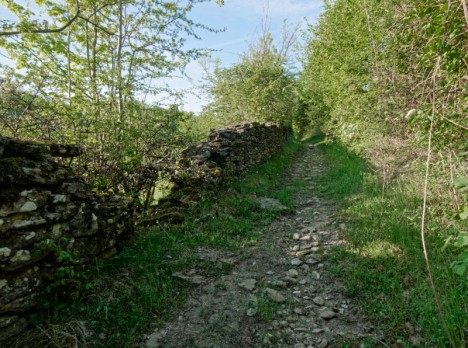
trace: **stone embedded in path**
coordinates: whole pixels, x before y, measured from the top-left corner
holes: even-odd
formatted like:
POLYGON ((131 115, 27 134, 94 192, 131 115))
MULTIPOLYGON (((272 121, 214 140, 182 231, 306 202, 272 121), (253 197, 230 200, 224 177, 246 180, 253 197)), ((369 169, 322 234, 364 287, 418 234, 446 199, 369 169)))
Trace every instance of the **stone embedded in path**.
POLYGON ((289 284, 296 284, 298 282, 297 279, 287 276, 282 279, 289 284))
POLYGON ((302 236, 298 233, 294 233, 293 236, 293 240, 299 240, 301 237, 302 236))
POLYGON ((173 272, 173 277, 186 281, 196 285, 199 285, 205 282, 206 279, 202 276, 198 275, 186 275, 180 272, 175 272, 174 274, 173 272))
POLYGON ((328 345, 328 341, 325 339, 324 339, 318 344, 317 348, 326 348, 328 345))
POLYGON ((273 301, 278 303, 282 303, 286 301, 286 298, 279 292, 273 289, 269 288, 265 289, 265 291, 268 298, 273 301))
POLYGON ((295 258, 291 260, 291 265, 294 266, 299 266, 303 263, 299 258, 295 258))
POLYGON ((316 296, 313 300, 314 303, 320 306, 324 306, 325 302, 325 300, 320 296, 316 296))
POLYGON ((328 320, 332 319, 336 317, 336 313, 328 308, 325 307, 320 313, 320 317, 326 320, 328 320))
POLYGON ((293 278, 298 276, 299 274, 299 272, 297 270, 293 269, 289 269, 286 273, 286 274, 288 277, 292 277, 293 278))
POLYGON ((297 308, 293 308, 295 309, 293 310, 295 314, 300 315, 304 315, 304 310, 302 308, 296 307, 297 308))
POLYGON ((262 208, 265 209, 278 210, 283 211, 288 210, 288 208, 282 204, 279 200, 270 198, 262 197, 257 197, 257 200, 262 208))
POLYGON ((310 249, 315 246, 316 246, 315 243, 306 243, 308 244, 303 244, 300 246, 300 250, 303 250, 310 249))
POLYGON ((254 279, 246 279, 238 284, 239 286, 240 287, 249 291, 251 291, 255 289, 255 286, 257 281, 254 279))
POLYGON ((307 234, 317 232, 317 228, 315 227, 307 227, 303 228, 300 232, 303 234, 307 234))
POLYGON ((313 252, 311 249, 307 249, 305 250, 301 250, 296 252, 296 256, 299 257, 301 257, 309 254, 313 252))
POLYGON ((273 280, 271 283, 272 286, 279 287, 283 288, 287 286, 287 283, 281 280, 273 280))
POLYGON ((310 257, 304 262, 309 265, 314 265, 320 262, 317 259, 310 257))
POLYGON ((256 315, 258 311, 257 308, 248 308, 246 312, 247 316, 252 317, 256 315))

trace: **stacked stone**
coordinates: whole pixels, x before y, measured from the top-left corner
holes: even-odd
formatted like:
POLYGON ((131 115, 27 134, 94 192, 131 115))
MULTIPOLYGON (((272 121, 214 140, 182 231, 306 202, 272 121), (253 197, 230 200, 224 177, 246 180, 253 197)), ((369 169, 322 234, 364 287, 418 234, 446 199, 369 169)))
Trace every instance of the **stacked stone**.
POLYGON ((44 288, 55 281, 55 271, 64 264, 55 256, 58 251, 65 250, 76 256, 73 267, 85 267, 92 259, 111 256, 134 232, 133 202, 117 197, 95 195, 80 178, 76 177, 70 168, 58 164, 53 157, 74 157, 82 154, 77 146, 51 144, 52 145, 18 141, 0 136, 0 345, 21 332, 27 325, 27 317, 39 304, 44 288))
POLYGON ((212 130, 208 141, 199 145, 190 148, 182 152, 183 159, 181 163, 185 163, 189 167, 188 172, 192 173, 192 180, 201 179, 207 182, 218 182, 224 177, 235 175, 241 173, 259 163, 268 159, 281 150, 284 143, 287 132, 285 128, 279 125, 272 123, 264 123, 252 122, 231 127, 212 130))
POLYGON ((237 175, 270 158, 281 150, 287 135, 287 128, 271 123, 264 123, 252 122, 225 128, 211 130, 208 141, 196 146, 191 147, 182 152, 182 158, 179 163, 180 169, 175 174, 172 179, 173 186, 170 194, 160 200, 154 211, 140 222, 145 225, 149 225, 165 221, 173 223, 183 221, 185 208, 196 203, 199 199, 201 193, 221 183, 223 179, 237 175))

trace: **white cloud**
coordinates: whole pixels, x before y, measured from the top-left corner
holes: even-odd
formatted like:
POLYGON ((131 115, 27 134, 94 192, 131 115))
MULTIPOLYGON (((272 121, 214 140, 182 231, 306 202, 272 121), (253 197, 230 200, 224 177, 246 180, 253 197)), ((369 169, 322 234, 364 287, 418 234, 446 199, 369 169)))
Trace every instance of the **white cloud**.
POLYGON ((271 17, 276 17, 294 19, 290 17, 293 17, 303 18, 311 15, 323 6, 323 0, 247 0, 226 0, 226 6, 231 7, 237 11, 240 11, 257 17, 265 14, 267 8, 271 17))

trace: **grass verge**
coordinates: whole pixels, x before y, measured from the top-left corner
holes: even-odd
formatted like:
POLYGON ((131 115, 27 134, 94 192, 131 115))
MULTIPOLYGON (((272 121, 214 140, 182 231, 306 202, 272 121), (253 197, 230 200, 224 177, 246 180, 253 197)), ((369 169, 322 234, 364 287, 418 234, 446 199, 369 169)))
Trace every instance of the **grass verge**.
POLYGON ((207 277, 214 277, 229 271, 229 266, 220 267, 210 262, 194 258, 190 250, 198 248, 216 248, 226 250, 233 250, 255 243, 261 235, 262 230, 276 215, 274 211, 261 209, 259 204, 253 197, 257 195, 279 199, 283 204, 291 208, 293 191, 300 188, 300 183, 289 183, 285 188, 280 182, 287 167, 303 144, 289 137, 282 153, 237 179, 230 182, 216 192, 210 194, 197 205, 188 210, 187 217, 181 225, 156 226, 139 231, 133 243, 112 259, 97 263, 85 276, 84 282, 87 289, 79 300, 67 304, 51 298, 43 305, 46 309, 32 318, 38 328, 18 339, 17 347, 32 346, 46 346, 52 342, 58 347, 86 346, 101 347, 128 347, 134 345, 145 331, 149 330, 149 325, 168 318, 174 311, 183 304, 190 290, 191 284, 173 277, 173 273, 189 268, 197 268, 207 277))
MULTIPOLYGON (((332 258, 333 267, 332 271, 345 282, 349 294, 358 300, 378 327, 386 333, 386 340, 393 345, 399 339, 404 346, 412 346, 418 342, 427 347, 448 347, 449 343, 442 326, 429 284, 421 243, 420 230, 420 221, 422 209, 422 193, 418 191, 416 182, 394 182, 387 186, 383 195, 380 181, 367 170, 366 163, 360 158, 347 152, 341 145, 335 143, 321 145, 329 165, 329 170, 321 177, 322 194, 335 196, 348 227, 344 236, 349 244, 349 249, 336 249, 332 258)), ((465 278, 455 274, 449 267, 457 255, 456 251, 443 248, 445 239, 457 228, 463 227, 450 222, 446 214, 442 214, 443 209, 434 205, 429 210, 427 229, 427 242, 434 280, 439 293, 448 327, 458 347, 465 347, 468 327, 467 304, 468 284, 465 278)))

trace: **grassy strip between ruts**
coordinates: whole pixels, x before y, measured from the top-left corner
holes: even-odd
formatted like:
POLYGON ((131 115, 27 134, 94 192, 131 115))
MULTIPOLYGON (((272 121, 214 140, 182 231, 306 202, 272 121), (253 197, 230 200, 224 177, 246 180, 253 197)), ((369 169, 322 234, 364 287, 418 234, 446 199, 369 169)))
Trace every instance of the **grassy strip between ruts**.
MULTIPOLYGON (((421 245, 420 228, 420 221, 422 209, 422 193, 417 191, 415 182, 392 182, 382 197, 382 183, 368 170, 364 160, 347 152, 345 148, 336 143, 321 145, 329 165, 329 171, 321 177, 322 194, 334 196, 340 207, 343 218, 347 220, 347 230, 344 236, 350 247, 346 249, 336 249, 332 258, 333 263, 332 272, 343 280, 349 294, 357 299, 380 329, 386 333, 386 341, 393 345, 399 339, 403 347, 409 347, 418 343, 426 347, 448 347, 449 343, 442 326, 430 287, 421 245)), ((457 347, 465 347, 468 323, 467 308, 468 285, 466 279, 453 273, 449 266, 456 256, 455 252, 447 249, 443 250, 444 241, 450 233, 447 222, 447 217, 439 212, 443 211, 433 206, 429 211, 427 230, 427 242, 433 275, 441 300, 449 330, 456 341, 457 347)))
POLYGON ((277 198, 287 207, 292 208, 292 195, 302 183, 289 183, 285 186, 280 184, 286 168, 304 145, 290 137, 285 144, 283 152, 238 179, 234 179, 215 192, 210 193, 187 213, 185 221, 179 225, 156 226, 140 230, 133 243, 112 259, 97 263, 84 277, 83 281, 87 289, 78 301, 66 304, 51 298, 45 305, 45 310, 33 318, 37 329, 21 337, 15 346, 44 346, 53 341, 60 347, 82 346, 105 347, 128 347, 135 343, 150 324, 166 319, 174 310, 183 305, 190 290, 190 284, 174 278, 172 274, 188 267, 202 269, 206 276, 214 277, 228 271, 227 267, 219 268, 208 262, 190 258, 188 250, 203 247, 233 250, 256 243, 262 231, 275 216, 273 211, 261 209, 254 196, 277 198))

